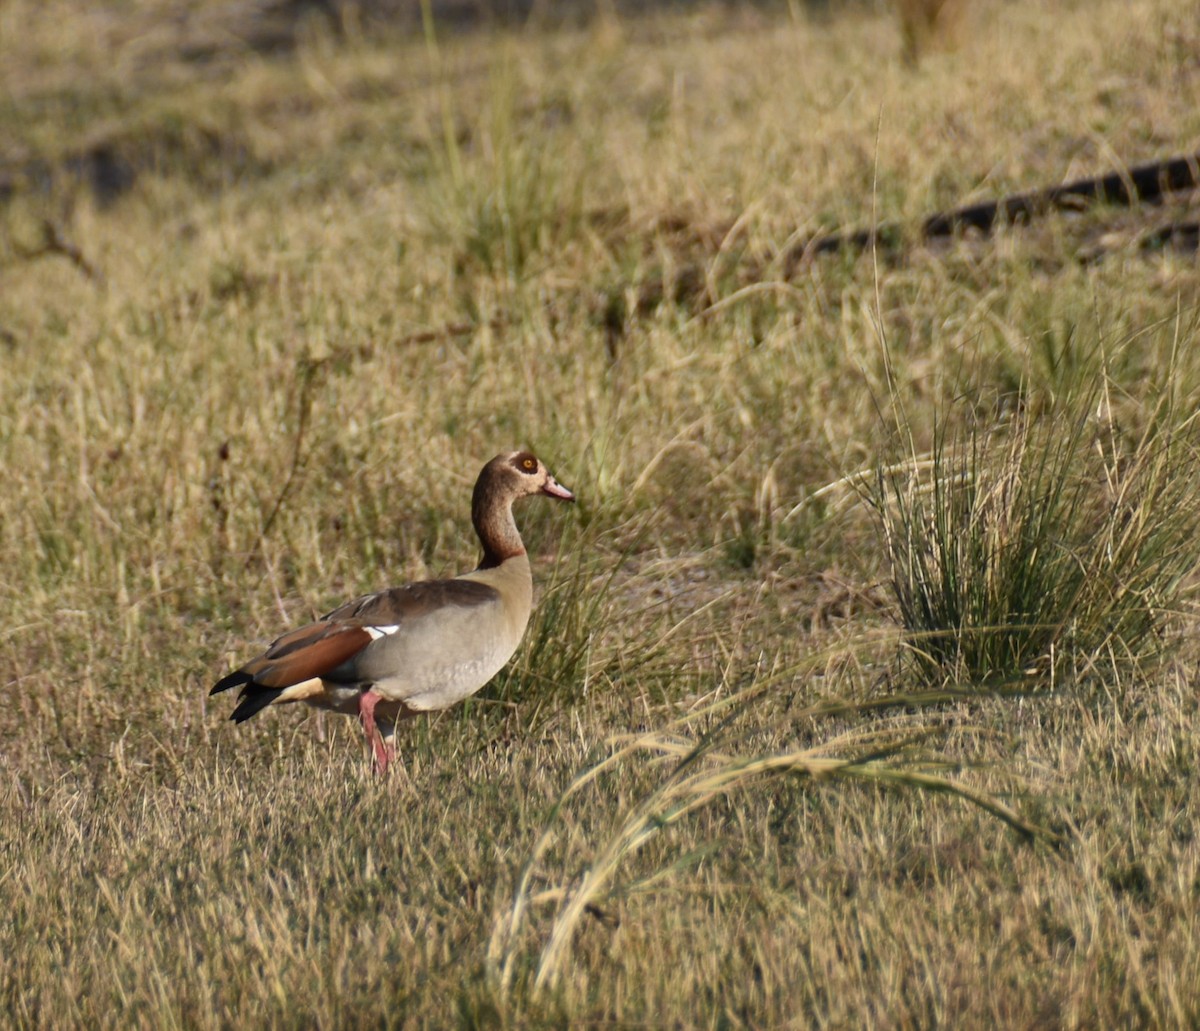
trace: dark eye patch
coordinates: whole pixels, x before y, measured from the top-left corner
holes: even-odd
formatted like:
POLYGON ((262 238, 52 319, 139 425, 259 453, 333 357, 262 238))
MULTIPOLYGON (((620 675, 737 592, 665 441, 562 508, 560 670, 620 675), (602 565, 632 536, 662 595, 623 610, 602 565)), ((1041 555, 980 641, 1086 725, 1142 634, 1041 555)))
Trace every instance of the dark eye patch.
POLYGON ((515 455, 512 459, 512 465, 519 471, 525 474, 531 474, 537 471, 538 467, 538 460, 532 453, 523 451, 515 455))

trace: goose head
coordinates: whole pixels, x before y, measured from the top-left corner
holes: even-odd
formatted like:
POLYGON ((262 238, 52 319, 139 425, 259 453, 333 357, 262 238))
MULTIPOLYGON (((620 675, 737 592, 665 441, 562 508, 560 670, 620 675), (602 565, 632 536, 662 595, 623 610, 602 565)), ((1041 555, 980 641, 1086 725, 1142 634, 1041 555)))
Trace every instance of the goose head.
POLYGON ((485 465, 475 485, 472 502, 472 521, 484 547, 484 565, 491 565, 517 554, 524 554, 524 548, 512 517, 512 503, 519 498, 536 495, 545 495, 559 500, 573 502, 575 498, 572 492, 557 482, 550 470, 530 451, 515 451, 498 455, 485 465))

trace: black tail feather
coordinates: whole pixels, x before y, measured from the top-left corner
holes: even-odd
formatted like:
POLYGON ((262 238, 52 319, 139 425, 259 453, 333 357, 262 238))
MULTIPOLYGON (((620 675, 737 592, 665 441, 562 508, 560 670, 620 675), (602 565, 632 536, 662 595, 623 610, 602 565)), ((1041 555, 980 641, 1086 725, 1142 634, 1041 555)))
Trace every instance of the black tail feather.
POLYGON ((243 690, 239 703, 232 713, 230 719, 238 723, 245 721, 273 702, 282 694, 284 689, 278 689, 268 688, 248 682, 243 690))
POLYGON ((214 695, 234 687, 252 683, 254 678, 243 671, 238 670, 222 678, 210 691, 210 696, 214 695))

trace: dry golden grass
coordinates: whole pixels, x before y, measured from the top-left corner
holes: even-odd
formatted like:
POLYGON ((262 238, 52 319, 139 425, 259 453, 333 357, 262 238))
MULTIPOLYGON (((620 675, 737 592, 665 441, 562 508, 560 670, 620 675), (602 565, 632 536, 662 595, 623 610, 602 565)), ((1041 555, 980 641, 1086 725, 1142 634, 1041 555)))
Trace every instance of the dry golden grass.
POLYGON ((906 60, 914 64, 929 50, 952 50, 961 44, 965 32, 969 5, 967 0, 893 0, 900 26, 903 51, 906 60))
POLYGON ((1123 248, 1080 262, 1112 214, 1091 212, 895 260, 837 257, 785 280, 778 257, 791 240, 1200 148, 1200 35, 1191 12, 1165 1, 980 5, 980 32, 918 72, 900 65, 889 12, 850 10, 833 18, 704 7, 567 31, 411 39, 305 28, 295 51, 259 54, 223 30, 214 7, 173 19, 161 2, 102 7, 11 0, 0 7, 0 470, 0 663, 0 903, 0 1009, 17 1027, 428 1026, 1193 1026, 1200 1021, 1197 663, 1187 594, 1161 615, 1167 659, 1036 698, 981 697, 921 678, 901 662, 883 543, 852 475, 894 458, 890 404, 903 407, 906 454, 928 454, 936 425, 1006 428, 1011 404, 1032 413, 1102 380, 1110 432, 1147 440, 1168 389, 1192 412, 1200 385, 1195 255, 1123 248), (532 507, 522 515, 541 596, 526 648, 480 699, 410 727, 402 749, 411 784, 371 778, 351 721, 284 709, 235 728, 205 694, 213 680, 273 633, 364 589, 461 570, 475 559, 466 503, 477 467, 500 448, 532 445, 581 499, 572 521, 532 507), (60 252, 34 257, 48 223, 96 269, 92 279, 60 252), (996 802, 1046 835, 1031 842, 994 817, 996 802))

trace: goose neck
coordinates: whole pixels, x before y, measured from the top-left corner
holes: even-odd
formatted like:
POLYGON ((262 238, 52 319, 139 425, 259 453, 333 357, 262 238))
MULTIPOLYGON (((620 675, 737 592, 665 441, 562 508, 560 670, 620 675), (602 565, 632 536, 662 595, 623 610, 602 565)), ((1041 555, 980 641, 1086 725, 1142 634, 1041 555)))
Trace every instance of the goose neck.
POLYGON ((483 549, 483 556, 479 568, 484 569, 498 566, 507 559, 525 553, 525 548, 513 516, 511 495, 497 490, 493 484, 482 481, 476 486, 472 504, 472 522, 483 549))

